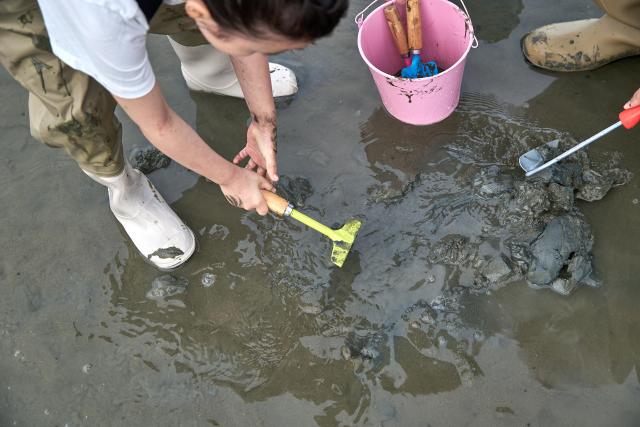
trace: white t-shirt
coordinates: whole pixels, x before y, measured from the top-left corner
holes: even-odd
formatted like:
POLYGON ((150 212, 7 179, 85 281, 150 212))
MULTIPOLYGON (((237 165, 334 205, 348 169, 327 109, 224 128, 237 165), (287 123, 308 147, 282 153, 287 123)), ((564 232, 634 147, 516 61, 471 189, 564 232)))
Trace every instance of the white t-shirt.
MULTIPOLYGON (((135 0, 38 0, 49 36, 53 52, 66 64, 91 76, 113 94, 119 97, 131 99, 141 97, 149 93, 156 81, 146 52, 146 35, 149 28, 144 15, 135 0)), ((184 0, 163 0, 168 4, 184 3, 184 0)))

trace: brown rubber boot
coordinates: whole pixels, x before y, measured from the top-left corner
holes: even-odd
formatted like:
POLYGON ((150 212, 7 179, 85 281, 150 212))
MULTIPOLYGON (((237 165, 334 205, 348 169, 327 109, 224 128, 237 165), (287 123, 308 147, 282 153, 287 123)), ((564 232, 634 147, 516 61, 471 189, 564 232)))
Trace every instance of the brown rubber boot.
POLYGON ((537 29, 526 35, 522 41, 522 48, 524 56, 534 65, 541 68, 553 71, 563 72, 592 70, 619 59, 640 54, 640 0, 597 0, 598 5, 608 13, 599 19, 589 19, 549 25, 537 29))

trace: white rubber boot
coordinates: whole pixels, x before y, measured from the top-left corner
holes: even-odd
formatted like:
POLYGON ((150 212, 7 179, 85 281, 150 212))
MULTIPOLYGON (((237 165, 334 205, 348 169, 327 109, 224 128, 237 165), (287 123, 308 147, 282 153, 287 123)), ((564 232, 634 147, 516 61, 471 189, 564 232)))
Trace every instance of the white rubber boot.
POLYGON ((110 207, 116 218, 121 224, 141 254, 157 267, 161 269, 173 269, 186 262, 195 251, 196 243, 194 234, 180 219, 165 201, 145 175, 133 168, 125 160, 125 169, 120 175, 113 177, 103 177, 84 171, 92 179, 108 188, 110 207))
MULTIPOLYGON (((210 45, 193 46, 185 46, 180 44, 168 37, 173 48, 181 62, 181 70, 188 87, 192 90, 218 94, 240 98, 245 98, 228 55, 218 51, 210 45)), ((273 93, 274 97, 290 96, 296 94, 298 89, 296 76, 292 70, 279 64, 269 63, 273 93)))

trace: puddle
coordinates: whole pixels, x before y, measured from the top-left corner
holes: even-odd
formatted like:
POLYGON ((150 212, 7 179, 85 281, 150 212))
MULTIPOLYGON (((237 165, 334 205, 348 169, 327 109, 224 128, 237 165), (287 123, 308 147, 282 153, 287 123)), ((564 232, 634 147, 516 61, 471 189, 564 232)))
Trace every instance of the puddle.
MULTIPOLYGON (((578 206, 556 206, 547 199, 546 206, 517 186, 550 185, 548 180, 527 181, 513 166, 522 151, 563 135, 558 131, 540 128, 521 117, 513 116, 486 98, 466 97, 451 122, 440 127, 428 146, 414 142, 434 130, 420 129, 406 130, 394 145, 386 136, 379 109, 362 125, 363 147, 377 179, 362 188, 364 226, 343 269, 333 268, 329 260, 330 242, 291 221, 246 214, 240 217, 222 212, 191 224, 199 231, 199 253, 179 273, 189 281, 188 292, 172 296, 181 302, 159 307, 144 297, 160 278, 134 255, 117 270, 110 264, 111 300, 115 313, 101 334, 116 345, 134 348, 138 358, 160 372, 184 373, 212 387, 228 387, 249 402, 266 400, 287 393, 323 404, 324 417, 315 418, 320 425, 333 425, 341 417, 349 424, 367 424, 367 419, 396 418, 398 410, 375 399, 381 395, 432 395, 477 386, 485 375, 477 359, 484 346, 506 339, 480 322, 467 320, 467 312, 491 303, 493 294, 512 287, 552 298, 552 290, 526 288, 527 270, 519 267, 513 241, 536 245, 548 225, 568 214, 589 229, 578 206), (421 170, 421 157, 417 150, 428 150, 428 166, 421 170), (214 288, 201 284, 212 274, 215 278, 214 288)), ((324 221, 333 220, 317 202, 334 190, 330 187, 312 188, 307 178, 284 176, 282 192, 324 221)), ((219 196, 212 195, 204 182, 186 191, 177 206, 178 210, 219 205, 219 196)), ((514 414, 498 405, 497 413, 504 417, 514 414)), ((583 254, 591 269, 590 250, 583 254)))

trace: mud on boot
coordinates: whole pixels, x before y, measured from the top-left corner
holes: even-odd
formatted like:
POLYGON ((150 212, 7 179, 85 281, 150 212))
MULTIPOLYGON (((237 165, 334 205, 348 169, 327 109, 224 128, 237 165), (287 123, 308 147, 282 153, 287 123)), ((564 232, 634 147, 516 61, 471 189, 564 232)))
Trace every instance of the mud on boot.
POLYGON ((195 251, 196 243, 194 234, 182 221, 169 206, 145 175, 125 162, 124 170, 119 175, 112 177, 103 177, 84 171, 92 179, 108 188, 110 207, 113 213, 125 230, 140 253, 158 268, 166 270, 175 268, 187 261, 195 251))
POLYGON ((640 30, 624 23, 608 15, 605 15, 599 19, 590 19, 547 25, 530 32, 523 38, 521 43, 523 54, 530 63, 537 67, 558 72, 586 71, 593 70, 619 59, 640 54, 640 30))

